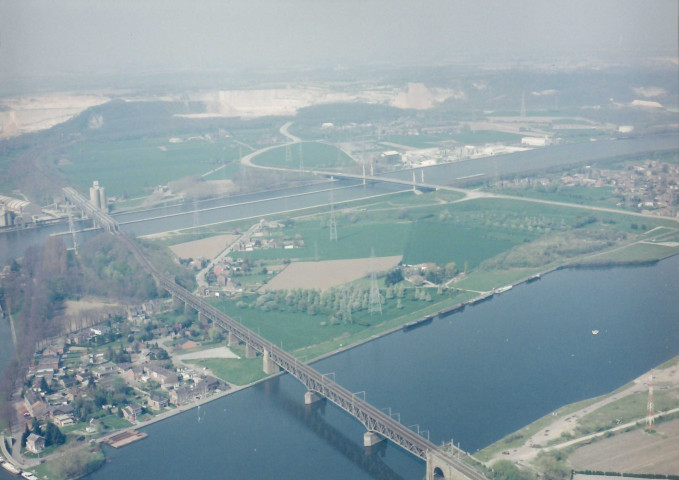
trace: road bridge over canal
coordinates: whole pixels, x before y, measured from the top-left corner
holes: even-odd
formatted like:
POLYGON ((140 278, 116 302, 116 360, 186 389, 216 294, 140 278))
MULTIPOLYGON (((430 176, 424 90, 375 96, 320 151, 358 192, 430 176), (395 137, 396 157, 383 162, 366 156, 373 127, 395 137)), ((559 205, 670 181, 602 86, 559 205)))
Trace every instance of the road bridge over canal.
MULTIPOLYGON (((101 226, 124 242, 142 265, 154 278, 158 285, 172 295, 174 300, 183 302, 197 311, 201 319, 208 319, 228 333, 231 340, 236 339, 244 343, 249 350, 261 354, 263 358, 263 367, 266 373, 275 373, 282 369, 300 381, 308 390, 304 401, 308 403, 325 398, 356 418, 363 424, 367 431, 363 445, 371 446, 386 438, 427 463, 427 479, 486 480, 482 472, 463 460, 468 454, 458 450, 445 450, 402 424, 364 400, 361 396, 347 390, 333 380, 260 336, 179 285, 171 278, 159 271, 148 259, 138 244, 119 230, 117 222, 105 212, 99 210, 93 211, 86 211, 101 226)), ((65 193, 72 202, 85 210, 90 205, 87 200, 72 189, 65 193)))

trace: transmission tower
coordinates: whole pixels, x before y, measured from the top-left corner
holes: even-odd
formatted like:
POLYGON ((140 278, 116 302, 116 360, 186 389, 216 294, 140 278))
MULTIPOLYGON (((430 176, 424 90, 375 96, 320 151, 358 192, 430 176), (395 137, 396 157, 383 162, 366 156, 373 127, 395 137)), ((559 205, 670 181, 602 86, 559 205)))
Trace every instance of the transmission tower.
POLYGON ((199 223, 198 202, 197 198, 193 198, 193 214, 192 218, 193 222, 193 229, 195 229, 198 227, 199 223))
POLYGON ((67 208, 69 228, 69 232, 71 233, 72 237, 74 251, 77 256, 77 247, 76 230, 75 230, 73 218, 72 213, 72 205, 68 204, 67 208))
POLYGON ((346 286, 343 290, 343 312, 342 319, 344 323, 352 323, 351 303, 348 292, 346 286))
POLYGON ((330 194, 330 214, 329 231, 330 241, 337 241, 338 238, 337 233, 337 225, 335 215, 334 206, 334 202, 333 187, 331 187, 330 194))
POLYGON ((287 165, 291 163, 292 157, 291 147, 289 143, 285 145, 285 164, 287 165))
POLYGON ((653 370, 651 370, 649 377, 649 390, 647 408, 646 426, 646 430, 650 432, 654 430, 654 413, 653 390, 653 370))
POLYGON ((304 172, 303 155, 302 143, 299 143, 298 145, 299 157, 299 168, 300 172, 304 172))
POLYGON ((369 298, 369 308, 371 317, 375 312, 376 313, 382 314, 381 303, 381 296, 377 282, 374 249, 371 249, 371 266, 370 264, 371 272, 371 284, 369 298))

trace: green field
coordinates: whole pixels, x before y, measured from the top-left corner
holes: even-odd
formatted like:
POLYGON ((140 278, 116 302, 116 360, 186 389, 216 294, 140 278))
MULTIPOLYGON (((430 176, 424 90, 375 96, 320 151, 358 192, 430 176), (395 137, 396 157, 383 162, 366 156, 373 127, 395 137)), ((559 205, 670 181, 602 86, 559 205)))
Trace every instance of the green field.
MULTIPOLYGON (((238 148, 232 139, 204 140, 187 140, 182 143, 170 143, 168 137, 155 137, 153 138, 127 139, 79 143, 63 150, 57 162, 57 168, 76 184, 84 190, 91 185, 93 180, 98 180, 107 190, 108 196, 121 196, 132 197, 148 194, 153 187, 188 176, 204 173, 224 164, 230 164, 238 161, 238 148)), ((213 179, 221 179, 227 173, 233 173, 239 166, 235 164, 222 171, 216 173, 213 179)))
POLYGON ((194 360, 190 362, 203 367, 207 367, 219 378, 235 385, 246 385, 266 377, 267 376, 262 369, 262 359, 258 358, 248 359, 242 358, 240 359, 216 359, 194 360))
POLYGON ((479 266, 481 262, 531 238, 528 234, 498 229, 482 229, 434 221, 422 220, 411 224, 404 253, 404 264, 417 264, 431 262, 443 264, 453 261, 461 268, 467 262, 468 268, 473 269, 479 266))
MULTIPOLYGON (((348 259, 369 257, 372 248, 377 256, 404 255, 403 262, 407 264, 455 262, 461 270, 466 261, 468 271, 473 271, 485 261, 518 247, 524 251, 534 243, 546 252, 553 252, 558 243, 578 238, 583 244, 595 240, 610 248, 615 245, 610 240, 640 234, 638 220, 622 213, 589 211, 584 209, 547 205, 518 200, 496 199, 480 199, 458 203, 448 203, 444 196, 437 193, 416 196, 400 195, 389 200, 365 205, 364 207, 338 212, 337 217, 338 242, 330 241, 328 228, 329 214, 311 215, 298 220, 294 225, 283 230, 282 235, 291 238, 299 237, 306 243, 303 248, 258 250, 233 254, 251 260, 288 260, 299 261, 348 259)), ((644 218, 644 229, 673 224, 666 219, 644 218)), ((522 268, 540 266, 529 263, 513 265, 522 268)), ((556 258, 546 257, 544 266, 556 258)))
POLYGON ((518 189, 510 188, 503 189, 497 192, 503 194, 531 198, 560 202, 594 206, 602 206, 612 208, 620 208, 615 205, 621 200, 614 193, 614 187, 587 187, 575 186, 571 187, 564 186, 550 190, 535 188, 518 189))
POLYGON ((260 154, 253 158, 253 163, 260 165, 270 166, 294 169, 300 169, 300 155, 304 169, 332 169, 354 164, 353 160, 345 153, 332 145, 316 142, 300 142, 300 143, 274 148, 260 154))
POLYGON ((288 259, 305 260, 332 260, 370 257, 372 247, 376 256, 387 256, 402 255, 410 226, 408 223, 399 224, 389 223, 369 223, 351 224, 339 219, 338 224, 338 241, 330 242, 329 229, 325 224, 317 220, 313 221, 300 222, 296 225, 285 230, 285 236, 293 237, 299 234, 304 241, 306 246, 302 248, 284 249, 256 250, 252 252, 241 252, 235 255, 254 260, 288 259))

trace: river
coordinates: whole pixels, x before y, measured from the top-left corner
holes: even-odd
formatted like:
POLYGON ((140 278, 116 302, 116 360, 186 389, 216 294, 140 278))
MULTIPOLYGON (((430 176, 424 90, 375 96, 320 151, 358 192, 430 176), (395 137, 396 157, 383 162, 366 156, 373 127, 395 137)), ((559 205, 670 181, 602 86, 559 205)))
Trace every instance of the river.
MULTIPOLYGON (((545 275, 540 281, 516 287, 486 302, 408 332, 397 332, 314 364, 321 373, 334 372, 338 382, 352 391, 366 390, 366 399, 379 408, 389 408, 405 425, 418 424, 436 443, 453 438, 464 450, 475 451, 565 404, 609 392, 679 353, 679 324, 675 319, 679 307, 679 255, 650 266, 620 268, 562 270, 545 275)), ((223 478, 308 479, 313 478, 354 479, 422 479, 425 464, 389 443, 371 457, 363 454, 361 424, 331 404, 315 408, 303 407, 303 386, 286 374, 145 428, 148 438, 118 450, 105 447, 110 462, 88 478, 99 480, 126 478, 204 479, 223 478)))

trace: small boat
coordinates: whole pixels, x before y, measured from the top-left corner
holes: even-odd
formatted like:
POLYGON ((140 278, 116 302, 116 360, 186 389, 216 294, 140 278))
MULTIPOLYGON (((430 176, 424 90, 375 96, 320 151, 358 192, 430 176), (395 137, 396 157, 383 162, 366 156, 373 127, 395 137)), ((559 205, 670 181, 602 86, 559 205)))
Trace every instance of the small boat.
POLYGON ((512 289, 514 287, 511 285, 506 285, 508 286, 500 287, 495 289, 495 293, 502 293, 512 289))
POLYGON ((28 480, 38 480, 38 478, 33 474, 28 472, 24 472, 20 475, 24 478, 28 480))
POLYGON ((597 335, 599 332, 599 330, 592 330, 591 332, 593 335, 597 335))
POLYGON ((538 280, 541 278, 541 274, 536 274, 530 277, 526 280, 526 283, 530 283, 538 280))
POLYGON ((1 464, 2 468, 15 475, 21 474, 21 470, 10 463, 6 461, 1 464))
POLYGON ((402 328, 403 331, 408 331, 420 326, 422 326, 431 323, 433 319, 433 315, 430 315, 425 317, 418 320, 412 321, 405 324, 402 328))

